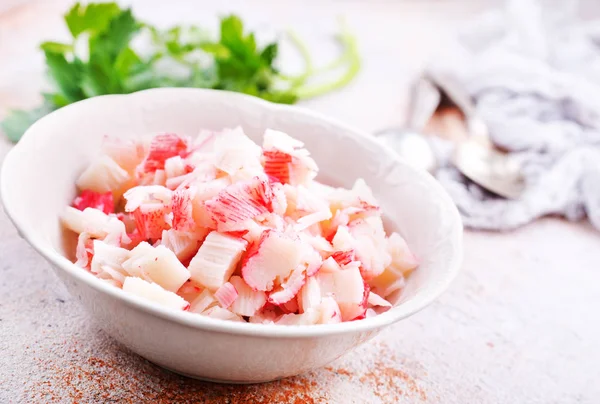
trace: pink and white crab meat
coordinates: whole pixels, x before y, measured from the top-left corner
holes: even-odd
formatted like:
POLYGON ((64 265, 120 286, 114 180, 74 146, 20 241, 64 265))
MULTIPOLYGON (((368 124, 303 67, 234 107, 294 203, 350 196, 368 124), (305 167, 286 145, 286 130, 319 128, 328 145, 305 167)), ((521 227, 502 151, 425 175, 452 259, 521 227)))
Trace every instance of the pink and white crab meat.
POLYGON ((221 287, 232 275, 243 253, 246 249, 247 245, 246 241, 238 237, 234 237, 213 231, 209 233, 188 267, 191 274, 191 279, 197 282, 210 290, 215 291, 221 287))
POLYGON ((204 289, 195 299, 191 301, 189 311, 200 314, 212 307, 213 307, 219 304, 213 293, 211 293, 208 289, 204 289))
POLYGON ((103 240, 107 243, 119 246, 123 243, 129 242, 124 223, 114 216, 110 216, 97 209, 91 208, 87 208, 81 211, 72 207, 67 207, 63 213, 62 218, 62 223, 69 229, 79 234, 83 233, 87 233, 90 237, 103 240))
POLYGON ((187 262, 196 254, 202 243, 209 232, 209 230, 205 228, 199 228, 192 232, 188 232, 176 230, 175 229, 163 230, 160 243, 175 253, 178 259, 182 262, 187 262))
POLYGON ((151 142, 148 153, 141 164, 137 168, 137 173, 144 173, 153 172, 160 169, 164 169, 166 160, 176 156, 185 157, 188 153, 188 140, 173 134, 166 133, 164 134, 160 134, 154 137, 151 142))
POLYGON ((123 268, 131 275, 140 277, 144 279, 149 280, 159 285, 168 291, 175 292, 190 278, 190 273, 177 258, 175 254, 170 250, 162 245, 155 247, 150 246, 148 243, 142 242, 131 251, 130 257, 122 263, 123 268))
POLYGON ((73 201, 73 207, 82 211, 88 208, 92 208, 97 209, 108 215, 115 212, 113 193, 110 191, 103 193, 99 193, 85 188, 73 201))
POLYGON ((210 216, 217 224, 217 230, 221 232, 236 231, 245 230, 248 226, 248 222, 260 215, 268 213, 272 211, 272 201, 273 195, 268 181, 265 178, 255 177, 253 179, 238 182, 227 187, 223 190, 215 197, 205 202, 205 206, 210 216))
POLYGON ((256 291, 246 284, 242 278, 238 276, 232 276, 229 281, 235 288, 238 294, 237 298, 233 302, 229 309, 236 314, 243 316, 254 316, 265 304, 267 300, 265 292, 261 291, 256 291))
POLYGON ((175 293, 166 290, 156 283, 149 282, 137 277, 126 277, 123 283, 123 290, 131 294, 154 302, 166 307, 172 308, 178 310, 185 310, 189 307, 189 303, 175 293))
POLYGON ((229 282, 225 282, 214 294, 215 297, 219 303, 223 308, 227 308, 232 305, 237 298, 238 297, 238 293, 234 285, 229 282))
POLYGON ((128 274, 122 267, 123 262, 129 258, 130 253, 131 252, 123 248, 108 244, 100 240, 93 240, 93 256, 91 262, 91 271, 101 277, 106 279, 110 278, 122 284, 128 274))
POLYGON ((245 282, 255 290, 266 291, 270 291, 274 288, 275 280, 281 282, 287 278, 293 270, 297 268, 301 263, 303 249, 299 247, 298 240, 280 232, 275 230, 267 230, 263 234, 255 247, 249 252, 242 266, 242 275, 245 282))
POLYGON ((370 187, 359 177, 351 189, 337 188, 315 181, 318 167, 303 143, 280 131, 266 130, 260 147, 239 127, 217 131, 202 131, 193 139, 171 133, 164 133, 135 140, 105 139, 101 155, 93 159, 77 180, 79 193, 60 218, 64 227, 78 235, 75 264, 87 270, 101 280, 134 295, 167 307, 221 320, 282 325, 330 324, 363 319, 390 309, 404 290, 406 279, 419 263, 406 242, 397 232, 387 235, 383 225, 381 209, 370 187))
POLYGON ((90 166, 81 174, 76 183, 79 189, 88 189, 100 193, 112 192, 120 190, 123 186, 129 182, 131 178, 128 172, 122 168, 112 159, 105 155, 94 160, 90 166))

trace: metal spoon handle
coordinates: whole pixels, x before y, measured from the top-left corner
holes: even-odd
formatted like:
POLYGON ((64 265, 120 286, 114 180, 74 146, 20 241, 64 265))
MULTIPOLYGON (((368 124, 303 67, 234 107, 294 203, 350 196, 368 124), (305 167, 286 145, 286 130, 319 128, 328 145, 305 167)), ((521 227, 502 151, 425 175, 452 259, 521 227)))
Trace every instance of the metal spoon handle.
POLYGON ((478 116, 475 105, 470 95, 454 76, 430 70, 425 73, 426 77, 443 91, 448 97, 463 113, 467 122, 469 133, 471 137, 487 146, 492 146, 489 136, 488 128, 484 121, 478 116))
POLYGON ((412 85, 408 106, 408 112, 406 118, 406 126, 407 128, 417 132, 421 132, 427 123, 432 117, 440 102, 441 96, 437 87, 428 79, 422 76, 412 85))

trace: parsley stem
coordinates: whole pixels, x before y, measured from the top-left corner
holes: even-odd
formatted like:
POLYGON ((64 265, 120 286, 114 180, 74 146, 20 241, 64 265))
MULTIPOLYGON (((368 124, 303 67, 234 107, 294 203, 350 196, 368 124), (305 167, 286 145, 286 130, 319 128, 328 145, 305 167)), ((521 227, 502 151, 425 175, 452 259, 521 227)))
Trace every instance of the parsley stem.
POLYGON ((301 74, 293 76, 283 75, 278 76, 284 80, 291 82, 291 90, 295 89, 302 85, 315 71, 309 51, 306 45, 294 31, 290 30, 286 33, 292 43, 298 50, 303 60, 304 64, 304 72, 301 74))
POLYGON ((332 69, 347 63, 348 65, 346 72, 339 78, 329 83, 313 85, 309 85, 297 88, 297 94, 299 99, 307 99, 316 97, 343 87, 353 80, 360 70, 361 62, 355 37, 343 25, 342 31, 337 37, 340 42, 344 45, 345 49, 343 54, 336 60, 327 67, 327 69, 332 69))

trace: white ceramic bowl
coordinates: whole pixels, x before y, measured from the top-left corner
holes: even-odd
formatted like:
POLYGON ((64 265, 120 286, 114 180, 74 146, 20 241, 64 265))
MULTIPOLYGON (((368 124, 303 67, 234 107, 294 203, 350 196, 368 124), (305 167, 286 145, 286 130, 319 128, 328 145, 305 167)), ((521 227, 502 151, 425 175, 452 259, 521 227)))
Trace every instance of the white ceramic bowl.
POLYGON ((1 172, 1 192, 4 208, 22 236, 49 261, 72 295, 78 298, 106 332, 138 354, 159 365, 188 376, 217 381, 246 383, 267 381, 298 374, 329 363, 351 349, 375 336, 381 329, 413 314, 428 305, 445 290, 458 271, 462 256, 462 225, 456 207, 441 187, 429 174, 411 168, 392 152, 370 137, 333 120, 300 108, 273 104, 241 94, 199 89, 155 89, 128 95, 101 96, 65 107, 36 122, 7 156, 1 172), (339 324, 308 326, 278 326, 221 321, 186 312, 173 311, 130 295, 99 280, 66 259, 58 216, 75 196, 75 179, 98 150, 104 135, 129 138, 155 132, 172 132, 194 136, 201 128, 218 129, 242 125, 248 135, 258 142, 266 128, 281 129, 304 142, 321 169, 320 179, 333 185, 350 186, 360 176, 371 186, 382 207, 389 228, 400 231, 422 263, 410 278, 398 304, 388 312, 372 318, 339 324))

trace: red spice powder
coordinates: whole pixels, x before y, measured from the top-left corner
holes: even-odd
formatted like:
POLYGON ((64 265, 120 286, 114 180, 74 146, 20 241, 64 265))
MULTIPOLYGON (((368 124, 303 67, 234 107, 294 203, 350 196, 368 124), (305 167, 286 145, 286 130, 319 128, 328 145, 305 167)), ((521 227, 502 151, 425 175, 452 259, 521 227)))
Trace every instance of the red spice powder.
POLYGON ((80 403, 114 402, 125 403, 202 403, 209 404, 276 403, 313 404, 329 402, 326 393, 322 391, 314 380, 310 380, 310 375, 289 378, 269 383, 250 385, 230 385, 205 382, 183 377, 164 370, 140 358, 138 366, 133 367, 128 363, 126 369, 119 359, 107 359, 93 356, 79 364, 65 367, 38 360, 47 379, 32 386, 27 392, 27 402, 61 403, 65 402, 80 403))
POLYGON ((269 383, 246 385, 219 384, 200 381, 180 376, 163 369, 126 350, 109 338, 102 338, 94 342, 63 341, 51 347, 39 351, 33 346, 33 353, 38 366, 37 377, 25 381, 26 392, 22 402, 43 403, 101 403, 108 402, 131 403, 204 403, 208 404, 277 403, 312 404, 346 402, 357 394, 368 400, 365 395, 376 397, 383 403, 417 402, 428 402, 426 393, 415 376, 411 366, 405 367, 402 360, 395 360, 390 350, 381 344, 375 349, 368 349, 375 361, 352 366, 353 361, 348 361, 344 367, 327 367, 298 376, 269 383))

